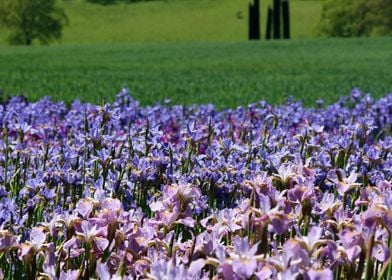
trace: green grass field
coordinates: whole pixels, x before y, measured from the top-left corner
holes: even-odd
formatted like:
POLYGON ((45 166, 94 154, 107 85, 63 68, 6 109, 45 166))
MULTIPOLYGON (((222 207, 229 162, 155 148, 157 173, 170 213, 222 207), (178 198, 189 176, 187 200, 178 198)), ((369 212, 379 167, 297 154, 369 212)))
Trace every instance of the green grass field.
POLYGON ((285 94, 292 95, 297 99, 303 99, 306 105, 313 105, 316 99, 322 98, 327 102, 336 101, 340 95, 346 95, 355 86, 378 97, 392 91, 392 38, 363 38, 361 39, 321 39, 266 42, 224 42, 106 45, 76 46, 26 47, 0 47, 0 86, 6 95, 13 94, 24 94, 33 100, 49 94, 56 100, 72 101, 76 98, 96 103, 113 100, 115 93, 125 86, 131 89, 133 96, 143 104, 152 104, 170 97, 173 103, 214 103, 221 108, 243 105, 263 99, 273 103, 282 102, 285 94))
MULTIPOLYGON (((59 4, 63 7, 69 18, 69 25, 64 28, 61 44, 125 43, 146 42, 179 42, 202 41, 242 41, 247 39, 247 24, 248 4, 251 0, 169 0, 140 2, 131 4, 101 5, 88 3, 84 0, 59 0, 59 4), (238 18, 237 13, 241 13, 242 19, 238 18)), ((320 18, 322 1, 318 0, 291 0, 292 38, 307 38, 314 37, 316 33, 316 27, 320 18)), ((272 0, 261 0, 261 30, 264 34, 266 17, 267 5, 272 3, 272 0)), ((0 30, 0 44, 6 45, 7 32, 4 30, 0 30)))

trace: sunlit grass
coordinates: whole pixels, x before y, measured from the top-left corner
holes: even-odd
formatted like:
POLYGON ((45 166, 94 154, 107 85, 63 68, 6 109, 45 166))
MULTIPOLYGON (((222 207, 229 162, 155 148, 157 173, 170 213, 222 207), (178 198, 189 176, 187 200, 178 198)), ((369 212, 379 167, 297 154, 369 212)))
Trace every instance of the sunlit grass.
MULTIPOLYGON (((76 0, 66 1, 62 0, 58 2, 64 9, 69 18, 69 25, 65 27, 61 44, 125 43, 136 42, 178 42, 201 41, 243 41, 247 39, 248 0, 170 0, 138 2, 131 4, 102 5, 92 4, 84 0, 76 0)), ((321 14, 321 2, 313 0, 290 0, 293 38, 307 38, 314 37, 317 24, 321 14)), ((272 0, 261 0, 261 31, 263 37, 265 31, 267 6, 273 2, 272 0)), ((6 44, 7 31, 0 29, 0 44, 6 44)))

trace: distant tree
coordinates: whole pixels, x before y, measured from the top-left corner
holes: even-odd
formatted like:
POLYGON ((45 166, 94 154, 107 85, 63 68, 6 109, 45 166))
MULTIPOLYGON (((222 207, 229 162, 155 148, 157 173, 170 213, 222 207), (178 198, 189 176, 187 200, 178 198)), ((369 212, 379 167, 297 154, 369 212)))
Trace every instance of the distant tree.
POLYGON ((329 0, 324 3, 320 25, 320 29, 321 33, 328 36, 337 37, 368 36, 373 35, 388 35, 392 34, 392 0, 329 0))
POLYGON ((57 6, 57 0, 0 0, 0 24, 10 30, 9 42, 12 44, 27 45, 31 45, 34 40, 38 40, 41 44, 47 44, 54 40, 59 40, 62 35, 62 29, 64 25, 68 23, 68 19, 63 10, 57 6))

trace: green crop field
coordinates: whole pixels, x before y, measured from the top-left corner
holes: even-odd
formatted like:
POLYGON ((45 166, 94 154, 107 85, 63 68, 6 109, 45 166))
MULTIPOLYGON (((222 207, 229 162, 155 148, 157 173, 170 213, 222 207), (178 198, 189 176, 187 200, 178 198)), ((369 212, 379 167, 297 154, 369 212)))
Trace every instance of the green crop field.
MULTIPOLYGON (((129 4, 102 5, 89 3, 84 0, 59 0, 59 4, 63 7, 69 19, 69 25, 64 28, 61 44, 127 43, 144 42, 178 42, 201 41, 242 41, 247 39, 247 24, 248 4, 251 0, 169 0, 140 2, 129 4)), ((291 18, 293 38, 306 38, 315 37, 316 29, 321 14, 322 0, 291 0, 291 18)), ((267 6, 273 2, 272 0, 261 0, 261 30, 264 34, 265 28, 267 6)), ((6 45, 7 32, 0 29, 0 44, 6 45)))
POLYGON ((54 99, 69 102, 76 98, 96 103, 113 100, 115 94, 123 87, 128 87, 135 98, 143 104, 153 104, 168 97, 174 103, 213 103, 221 107, 243 105, 263 99, 273 103, 281 102, 285 95, 292 95, 297 99, 302 99, 308 105, 313 105, 316 99, 321 98, 328 102, 336 101, 340 95, 345 95, 355 86, 378 97, 392 91, 392 38, 357 38, 355 39, 321 39, 261 42, 225 42, 103 45, 32 47, 0 47, 0 87, 3 91, 3 95, 22 94, 34 100, 45 95, 51 95, 54 99))

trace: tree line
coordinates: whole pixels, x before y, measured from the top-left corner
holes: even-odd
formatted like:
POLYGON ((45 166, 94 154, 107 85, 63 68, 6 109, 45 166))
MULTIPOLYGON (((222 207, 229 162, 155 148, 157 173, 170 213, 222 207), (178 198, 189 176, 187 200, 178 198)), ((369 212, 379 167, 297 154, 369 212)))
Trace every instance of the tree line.
POLYGON ((62 36, 62 27, 68 23, 68 19, 63 9, 57 6, 57 0, 0 0, 0 24, 7 28, 10 32, 8 40, 10 44, 17 45, 31 45, 36 40, 43 44, 47 44, 55 40, 59 40, 62 36))
MULTIPOLYGON (((10 31, 8 40, 10 44, 29 45, 36 41, 45 44, 61 39, 63 27, 68 23, 68 18, 64 10, 58 4, 58 0, 0 0, 0 25, 6 28, 10 31)), ((327 0, 323 2, 323 7, 321 19, 319 27, 320 34, 327 36, 334 37, 368 36, 375 35, 392 35, 392 0, 327 0)), ((154 0, 84 0, 86 1, 101 4, 111 4, 120 2, 127 3, 154 0)))
POLYGON ((392 35, 392 0, 329 0, 324 3, 320 25, 320 30, 321 34, 333 37, 349 37, 360 36, 383 35, 392 35))

